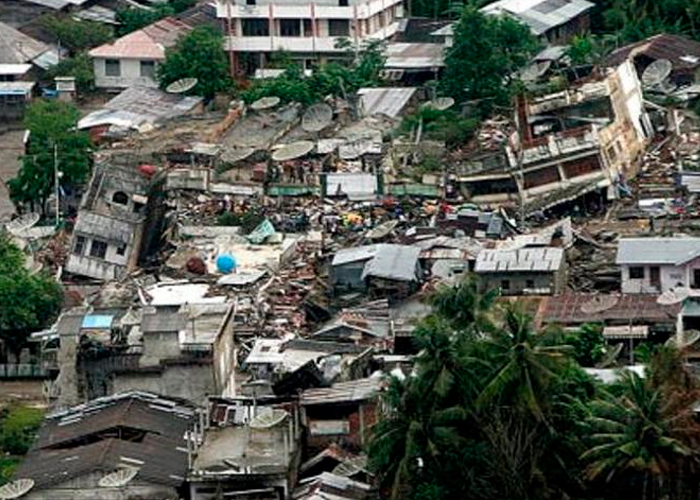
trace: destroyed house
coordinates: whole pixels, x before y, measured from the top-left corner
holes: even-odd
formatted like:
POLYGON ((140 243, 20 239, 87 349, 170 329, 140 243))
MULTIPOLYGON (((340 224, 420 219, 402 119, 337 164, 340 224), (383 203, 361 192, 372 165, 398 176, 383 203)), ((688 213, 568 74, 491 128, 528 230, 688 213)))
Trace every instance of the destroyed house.
POLYGON ((360 449, 367 443, 370 429, 378 421, 379 397, 383 384, 381 378, 373 377, 336 383, 329 387, 309 389, 302 393, 301 398, 304 424, 308 430, 307 445, 311 450, 320 450, 334 443, 353 449, 360 449))
POLYGON ((487 288, 500 289, 503 295, 548 295, 560 293, 566 287, 566 263, 564 252, 561 248, 546 247, 533 247, 513 250, 485 249, 478 254, 474 271, 482 280, 483 285, 487 288))
POLYGON ((378 244, 339 250, 335 255, 331 264, 330 279, 334 294, 357 291, 368 291, 371 297, 396 297, 407 296, 416 289, 422 277, 422 271, 419 264, 420 248, 412 246, 389 244, 378 244))
POLYGON ((161 500, 165 498, 181 498, 188 467, 187 436, 197 419, 196 409, 187 402, 141 392, 130 392, 110 397, 96 399, 90 402, 47 417, 40 429, 35 443, 15 473, 14 480, 27 479, 33 480, 33 487, 20 498, 30 500, 74 500, 99 498, 104 500, 134 498, 146 500, 161 500))
POLYGON ((212 400, 204 423, 203 436, 198 440, 190 455, 192 466, 188 476, 191 500, 212 500, 223 498, 266 500, 283 500, 291 497, 292 488, 296 481, 300 458, 301 421, 297 404, 280 398, 259 397, 255 399, 240 398, 232 399, 217 398, 212 400))
POLYGON ((638 160, 653 134, 650 121, 644 110, 641 86, 631 62, 625 62, 604 76, 555 93, 531 97, 518 103, 516 116, 519 132, 511 134, 506 150, 506 161, 497 153, 478 156, 460 177, 460 185, 476 203, 513 203, 514 197, 513 182, 528 214, 547 209, 594 192, 604 194, 604 190, 636 175, 638 167, 638 160))
POLYGON ((65 270, 71 273, 105 281, 115 279, 136 268, 141 252, 144 225, 146 219, 149 185, 149 178, 144 175, 134 166, 129 167, 110 162, 103 162, 96 166, 88 188, 83 197, 74 228, 70 250, 65 270))
POLYGON ((673 290, 687 290, 691 291, 700 290, 700 238, 682 237, 684 238, 624 238, 619 240, 616 261, 621 270, 621 289, 623 293, 641 293, 658 294, 673 290))

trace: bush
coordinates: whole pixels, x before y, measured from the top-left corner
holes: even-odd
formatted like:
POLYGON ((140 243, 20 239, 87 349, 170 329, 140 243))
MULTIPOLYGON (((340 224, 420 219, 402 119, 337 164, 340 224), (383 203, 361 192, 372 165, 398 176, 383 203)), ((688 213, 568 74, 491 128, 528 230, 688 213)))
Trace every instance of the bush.
POLYGON ((10 481, 14 473, 14 472, 20 461, 19 459, 11 457, 0 457, 0 486, 10 481))
POLYGON ((70 17, 59 17, 52 15, 45 15, 40 18, 40 24, 50 35, 73 53, 84 51, 109 42, 113 36, 113 32, 111 28, 99 23, 88 21, 77 21, 70 17))
POLYGON ((26 406, 18 405, 9 408, 6 412, 0 424, 0 449, 6 453, 13 455, 23 455, 28 452, 35 438, 36 432, 39 428, 43 419, 43 412, 38 409, 26 406))
POLYGON ((75 77, 77 90, 81 93, 91 92, 94 88, 94 71, 92 61, 86 53, 80 53, 75 56, 64 59, 47 71, 46 78, 51 81, 58 76, 70 76, 75 77))
POLYGON ((452 110, 441 111, 430 108, 421 108, 417 113, 405 117, 399 129, 399 133, 409 134, 417 128, 422 119, 422 138, 428 140, 432 140, 444 142, 449 147, 456 147, 465 143, 472 138, 479 125, 479 119, 472 117, 464 117, 452 110))
POLYGON ((598 324, 587 324, 582 326, 580 330, 566 337, 566 344, 570 345, 574 349, 573 356, 580 365, 584 367, 592 367, 603 359, 605 352, 605 341, 602 332, 602 326, 598 324))

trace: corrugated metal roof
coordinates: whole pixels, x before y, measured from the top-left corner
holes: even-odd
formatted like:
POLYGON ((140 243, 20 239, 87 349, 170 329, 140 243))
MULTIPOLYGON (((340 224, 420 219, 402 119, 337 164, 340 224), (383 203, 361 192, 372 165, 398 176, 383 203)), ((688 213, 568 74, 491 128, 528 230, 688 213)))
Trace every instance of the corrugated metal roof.
POLYGON ((304 391, 301 396, 301 405, 304 406, 368 400, 378 394, 382 387, 382 382, 381 378, 367 378, 345 382, 337 383, 327 388, 315 388, 304 391))
POLYGON ((638 322, 669 322, 674 323, 681 308, 680 304, 666 305, 657 304, 657 295, 643 294, 612 294, 614 305, 608 309, 598 312, 584 312, 588 304, 595 299, 600 299, 601 295, 597 294, 579 294, 571 293, 559 296, 546 297, 542 299, 540 315, 544 323, 560 324, 564 325, 611 321, 638 322))
POLYGON ((85 235, 98 237, 106 240, 110 242, 115 242, 125 244, 129 244, 134 234, 135 225, 128 222, 89 211, 82 210, 79 211, 74 231, 85 235))
POLYGON ((187 319, 185 315, 178 312, 159 310, 152 310, 142 313, 141 330, 143 333, 160 332, 178 332, 184 328, 187 323, 187 319))
POLYGON ((387 46, 385 53, 386 55, 385 68, 394 69, 420 70, 438 68, 444 66, 444 60, 445 46, 440 43, 392 43, 387 46))
POLYGON ((648 337, 649 329, 648 325, 621 325, 619 326, 606 326, 603 330, 603 336, 607 339, 644 339, 648 337))
POLYGON ((49 47, 43 43, 27 35, 4 23, 0 22, 0 63, 5 64, 21 64, 29 62, 43 53, 49 50, 49 47))
POLYGON ((402 245, 388 244, 380 244, 374 256, 365 266, 362 278, 373 277, 405 281, 418 281, 419 278, 417 270, 418 260, 420 256, 420 249, 417 247, 402 245))
POLYGON ((529 26, 534 35, 541 35, 551 29, 566 23, 593 8, 594 4, 586 0, 500 0, 484 6, 481 11, 487 14, 504 14, 512 16, 520 20, 525 24, 529 26))
POLYGON ((32 89, 36 85, 35 82, 19 81, 14 82, 0 82, 0 95, 21 95, 25 96, 31 93, 32 89))
POLYGON ((616 259, 616 263, 628 265, 639 264, 658 264, 679 265, 686 262, 700 254, 700 238, 624 238, 619 240, 616 259))
POLYGON ((0 64, 0 75, 23 75, 28 72, 32 68, 31 64, 0 64))
POLYGON ((637 42, 621 47, 610 54, 604 61, 606 65, 617 66, 628 59, 643 55, 652 59, 668 59, 672 64, 674 69, 692 69, 700 66, 700 43, 689 38, 677 35, 667 34, 659 34, 637 42))
POLYGON ((687 188, 689 192, 694 193, 700 193, 700 175, 696 173, 690 174, 684 172, 681 176, 681 185, 687 188))
POLYGON ((364 261, 371 259, 376 253, 377 249, 377 245, 369 245, 365 246, 341 249, 335 254, 331 266, 338 266, 353 262, 364 261))
POLYGON ((545 247, 537 247, 533 248, 523 248, 514 250, 484 249, 477 256, 475 267, 475 272, 479 273, 524 272, 552 272, 558 270, 562 265, 564 261, 564 253, 561 248, 545 247))
POLYGON ((380 114, 395 118, 400 115, 408 103, 415 93, 417 89, 412 87, 404 88, 383 87, 381 88, 364 88, 357 90, 361 98, 362 111, 365 116, 377 115, 380 114))

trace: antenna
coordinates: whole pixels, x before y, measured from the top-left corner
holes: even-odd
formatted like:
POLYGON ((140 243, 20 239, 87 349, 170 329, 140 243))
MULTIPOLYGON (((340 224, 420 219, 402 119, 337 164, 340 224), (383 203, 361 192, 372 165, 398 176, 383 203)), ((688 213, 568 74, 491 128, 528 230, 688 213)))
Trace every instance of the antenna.
POLYGON ((601 313, 614 307, 619 301, 619 296, 615 295, 603 295, 599 296, 595 296, 580 306, 581 313, 592 314, 601 313))
POLYGON ((305 156, 314 149, 314 143, 309 141, 299 141, 290 144, 278 146, 278 147, 271 156, 274 161, 284 161, 291 160, 305 156))
POLYGON ((182 94, 191 90, 198 84, 198 78, 184 78, 173 82, 166 87, 166 92, 173 94, 182 94))
POLYGON ((6 228, 13 236, 20 237, 22 236, 24 232, 34 226, 39 221, 40 217, 38 213, 27 213, 11 221, 6 224, 6 228))
POLYGON ((249 427, 252 429, 268 429, 276 426, 284 421, 288 415, 287 411, 279 409, 274 409, 268 413, 262 413, 254 417, 250 422, 249 427))
POLYGON ((132 480, 139 472, 139 468, 133 467, 123 467, 102 477, 97 484, 101 487, 108 488, 115 488, 124 486, 132 480))
POLYGON ((679 288, 677 289, 671 289, 661 294, 656 300, 657 304, 662 305, 672 305, 680 303, 689 297, 689 292, 685 289, 679 288))
POLYGON ((302 128, 307 132, 319 132, 329 125, 332 122, 333 114, 332 108, 328 105, 324 103, 318 103, 308 108, 302 118, 302 128))
POLYGON ((429 101, 424 104, 424 107, 437 110, 438 111, 444 111, 448 109, 453 106, 455 102, 453 98, 449 97, 440 97, 433 100, 429 101))
POLYGON ((666 91, 665 85, 673 67, 671 62, 667 59, 658 59, 650 64, 644 71, 641 78, 642 82, 644 88, 666 91))
POLYGON ((251 147, 244 147, 242 148, 235 148, 224 151, 221 156, 220 159, 226 163, 232 164, 244 160, 249 157, 255 152, 255 148, 251 147))
POLYGON ((35 481, 31 479, 19 479, 8 483, 0 487, 0 500, 12 500, 20 498, 31 490, 35 486, 35 481))
POLYGON ((264 97, 257 100, 253 102, 250 106, 250 108, 256 111, 260 111, 272 108, 278 105, 281 101, 279 97, 273 96, 268 97, 264 97))

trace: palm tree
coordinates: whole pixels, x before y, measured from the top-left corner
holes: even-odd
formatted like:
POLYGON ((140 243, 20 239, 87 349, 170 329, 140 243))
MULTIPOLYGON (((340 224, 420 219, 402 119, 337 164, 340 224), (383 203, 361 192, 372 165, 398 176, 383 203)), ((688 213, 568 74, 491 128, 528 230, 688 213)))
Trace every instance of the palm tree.
POLYGON ((464 330, 471 333, 476 333, 491 330, 495 301, 498 296, 498 290, 481 291, 478 280, 471 278, 467 278, 452 286, 443 286, 437 289, 429 298, 429 302, 433 307, 436 315, 449 322, 455 330, 464 330))
POLYGON ((529 411, 538 420, 545 420, 544 408, 549 384, 557 380, 559 370, 564 366, 571 348, 558 343, 559 332, 555 330, 547 330, 543 332, 536 332, 533 328, 531 317, 523 312, 517 305, 511 305, 505 309, 504 325, 484 340, 490 362, 492 367, 477 401, 477 405, 483 407, 491 403, 501 404, 529 411))
POLYGON ((438 463, 442 452, 449 447, 458 445, 459 439, 455 426, 464 419, 464 412, 458 407, 436 409, 431 405, 426 404, 414 378, 400 379, 391 376, 387 389, 383 395, 385 410, 384 416, 373 428, 368 453, 371 468, 377 472, 382 486, 390 490, 392 499, 406 498, 412 482, 428 465, 438 463))
POLYGON ((615 482, 626 488, 631 486, 639 488, 642 500, 652 500, 659 497, 664 486, 677 486, 682 475, 695 467, 697 460, 696 452, 699 433, 698 424, 694 421, 693 409, 686 399, 681 405, 682 399, 667 397, 661 389, 654 386, 652 379, 644 380, 636 373, 628 371, 623 374, 621 395, 616 397, 606 392, 602 398, 592 403, 589 422, 594 431, 591 437, 592 445, 581 457, 588 462, 587 475, 590 480, 602 479, 607 483, 615 482))

